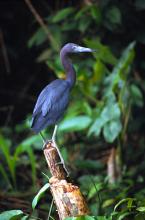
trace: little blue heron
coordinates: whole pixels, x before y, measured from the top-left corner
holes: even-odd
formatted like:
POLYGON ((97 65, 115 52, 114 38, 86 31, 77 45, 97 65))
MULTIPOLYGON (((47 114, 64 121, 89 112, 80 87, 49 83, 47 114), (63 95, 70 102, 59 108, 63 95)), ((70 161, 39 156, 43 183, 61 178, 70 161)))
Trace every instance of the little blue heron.
MULTIPOLYGON (((68 105, 69 100, 70 92, 75 83, 76 79, 76 74, 72 64, 68 56, 72 53, 92 52, 95 51, 89 48, 83 47, 73 43, 68 43, 61 49, 60 54, 60 58, 65 71, 67 75, 65 80, 61 79, 57 79, 52 82, 43 89, 38 97, 36 104, 34 108, 32 119, 32 123, 31 127, 32 129, 35 133, 39 133, 42 135, 40 132, 45 128, 50 125, 55 125, 54 131, 52 136, 52 140, 54 143, 55 139, 57 127, 57 124, 62 117, 68 105)), ((58 151, 58 152, 60 156, 60 152, 58 151)))

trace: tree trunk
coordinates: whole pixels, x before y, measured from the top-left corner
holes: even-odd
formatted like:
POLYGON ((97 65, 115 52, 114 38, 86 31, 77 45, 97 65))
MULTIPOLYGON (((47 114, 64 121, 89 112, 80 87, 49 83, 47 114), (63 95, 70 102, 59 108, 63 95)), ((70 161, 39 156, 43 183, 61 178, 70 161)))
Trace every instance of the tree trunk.
POLYGON ((114 148, 112 148, 110 152, 110 153, 107 163, 108 180, 109 183, 113 184, 120 179, 121 175, 121 170, 118 157, 118 153, 116 149, 114 148))

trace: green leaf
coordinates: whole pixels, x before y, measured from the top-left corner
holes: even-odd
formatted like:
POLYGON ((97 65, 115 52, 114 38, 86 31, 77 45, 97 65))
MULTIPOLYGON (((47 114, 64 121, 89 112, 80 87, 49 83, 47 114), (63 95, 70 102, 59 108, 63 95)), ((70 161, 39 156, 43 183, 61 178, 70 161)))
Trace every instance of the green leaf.
POLYGON ((103 208, 105 208, 112 205, 113 204, 114 204, 115 199, 108 199, 104 201, 102 205, 103 208))
POLYGON ((8 165, 9 170, 14 184, 16 187, 16 162, 15 158, 11 156, 9 148, 11 147, 9 145, 2 135, 0 135, 0 149, 2 152, 5 158, 8 165))
POLYGON ((92 119, 88 116, 77 116, 75 117, 66 119, 63 121, 61 123, 59 127, 59 130, 62 131, 66 132, 67 131, 78 131, 86 129, 90 124, 92 119))
POLYGON ((96 59, 102 60, 100 61, 103 61, 103 63, 112 64, 110 65, 115 65, 117 64, 117 60, 116 58, 111 51, 109 47, 105 45, 100 42, 100 39, 96 38, 93 40, 85 39, 84 41, 88 47, 93 48, 97 50, 97 53, 92 54, 96 57, 96 59))
POLYGON ((136 210, 140 212, 145 212, 145 207, 144 206, 142 207, 138 207, 136 210))
POLYGON ((101 132, 101 128, 103 127, 104 123, 104 122, 101 118, 97 118, 93 124, 90 128, 88 132, 88 136, 90 136, 92 134, 96 135, 94 136, 99 136, 101 132))
POLYGON ((47 39, 47 35, 42 28, 39 28, 33 35, 29 40, 28 43, 28 47, 31 48, 33 46, 38 46, 42 44, 47 39))
POLYGON ((136 85, 132 84, 130 88, 133 101, 133 103, 140 107, 144 106, 143 105, 143 96, 141 91, 136 85))
POLYGON ((125 218, 125 217, 133 214, 132 212, 123 212, 125 213, 121 213, 119 217, 118 219, 117 217, 117 220, 121 220, 125 218))
POLYGON ((17 157, 22 153, 25 152, 27 152, 29 149, 31 147, 37 143, 39 147, 41 146, 41 142, 42 142, 39 136, 37 135, 33 135, 35 136, 31 136, 27 138, 18 145, 17 144, 16 150, 14 156, 17 157))
POLYGON ((35 187, 36 183, 35 185, 36 181, 36 161, 35 156, 33 152, 32 148, 29 148, 27 151, 28 155, 29 155, 31 167, 32 171, 31 172, 33 184, 35 187))
POLYGON ((102 183, 103 185, 101 176, 88 175, 84 175, 80 177, 79 176, 79 181, 82 187, 85 191, 89 191, 87 190, 90 189, 93 185, 97 185, 98 183, 102 183))
MULTIPOLYGON (((64 219, 66 220, 99 220, 98 218, 96 218, 93 216, 82 216, 78 217, 70 217, 64 219)), ((100 219, 100 220, 104 220, 106 219, 100 219)))
POLYGON ((91 12, 91 14, 94 20, 97 24, 100 24, 102 20, 102 18, 101 9, 98 7, 94 5, 93 4, 91 8, 90 6, 91 12))
POLYGON ((39 191, 35 197, 34 198, 32 202, 32 207, 34 210, 38 202, 43 194, 50 186, 49 182, 48 184, 47 182, 39 191))
POLYGON ((82 104, 83 108, 83 112, 89 116, 93 115, 92 114, 92 109, 90 105, 89 106, 88 102, 84 101, 82 104))
POLYGON ((80 22, 78 24, 78 28, 81 32, 85 32, 88 28, 91 22, 91 19, 87 18, 89 17, 84 17, 82 21, 81 19, 80 22))
MULTIPOLYGON (((5 211, 0 214, 0 220, 11 220, 12 218, 23 214, 24 213, 20 210, 8 210, 10 211, 5 211)), ((21 219, 20 217, 19 219, 21 219)))
POLYGON ((93 67, 94 71, 94 72, 93 76, 92 81, 99 82, 97 81, 102 81, 104 75, 106 71, 106 68, 104 64, 103 65, 103 61, 102 63, 98 58, 95 64, 94 65, 94 69, 93 67))
POLYGON ((28 215, 24 216, 20 219, 23 220, 29 220, 30 219, 28 215))
POLYGON ((0 164, 0 172, 7 183, 10 187, 12 187, 11 184, 10 179, 9 181, 9 176, 6 170, 2 164, 0 164))
POLYGON ((51 55, 51 50, 49 49, 45 49, 47 50, 43 50, 41 54, 37 57, 37 62, 41 62, 49 60, 48 59, 51 55))
POLYGON ((66 22, 64 22, 62 27, 61 28, 62 31, 69 31, 73 30, 73 32, 76 28, 77 30, 77 22, 75 23, 70 23, 69 21, 69 24, 66 20, 66 22))
POLYGON ((96 220, 110 220, 104 216, 97 216, 96 220))
POLYGON ((117 208, 124 203, 127 203, 128 205, 128 201, 130 203, 134 203, 132 202, 136 200, 133 198, 126 198, 121 200, 115 205, 114 210, 115 212, 117 208))
POLYGON ((121 113, 120 110, 118 103, 109 103, 108 105, 104 107, 103 111, 101 113, 101 120, 103 121, 104 125, 105 123, 110 121, 116 119, 120 118, 121 113))
POLYGON ((70 7, 63 9, 58 12, 55 16, 53 16, 52 22, 56 23, 61 21, 65 19, 74 12, 74 8, 73 7, 70 7))
POLYGON ((88 11, 90 10, 90 6, 89 5, 85 5, 85 6, 79 9, 78 12, 76 12, 74 19, 78 21, 79 20, 84 16, 87 12, 88 11))
MULTIPOLYGON (((88 135, 95 134, 93 135, 99 136, 101 131, 101 130, 105 124, 111 121, 111 120, 116 121, 116 120, 118 121, 120 117, 121 114, 120 109, 118 103, 112 103, 110 100, 109 104, 104 107, 101 113, 94 122, 92 126, 90 128, 88 132, 88 135)), ((113 125, 114 126, 114 124, 112 125, 108 124, 110 125, 106 125, 108 129, 108 126, 111 126, 111 130, 113 125)), ((116 137, 115 133, 114 134, 116 137)), ((115 128, 116 130, 116 127, 115 128)), ((117 133, 117 130, 116 131, 117 133)), ((113 137, 113 134, 112 135, 113 137)))
POLYGON ((102 183, 93 183, 96 184, 92 186, 89 192, 87 197, 89 198, 87 199, 92 199, 94 197, 95 198, 98 192, 103 189, 103 187, 102 183))
POLYGON ((127 75, 130 70, 130 65, 132 64, 135 54, 134 50, 135 44, 135 42, 133 42, 129 44, 127 48, 123 51, 122 55, 117 64, 114 68, 111 74, 106 78, 105 83, 106 84, 108 84, 108 93, 113 90, 116 89, 116 85, 119 89, 123 89, 122 88, 126 79, 127 75))
POLYGON ((120 24, 121 22, 121 13, 119 9, 120 8, 115 7, 117 6, 113 6, 109 9, 108 10, 106 16, 109 21, 113 24, 120 24))
POLYGON ((105 125, 103 129, 103 131, 104 137, 107 142, 112 143, 118 136, 122 128, 122 124, 121 124, 120 120, 115 120, 111 121, 106 124, 105 125))

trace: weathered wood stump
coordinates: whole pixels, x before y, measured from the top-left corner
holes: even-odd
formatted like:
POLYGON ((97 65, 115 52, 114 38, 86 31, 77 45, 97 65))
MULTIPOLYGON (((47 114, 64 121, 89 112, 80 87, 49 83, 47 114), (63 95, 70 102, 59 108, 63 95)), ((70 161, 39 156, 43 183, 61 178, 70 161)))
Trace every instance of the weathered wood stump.
POLYGON ((44 154, 49 168, 52 175, 52 176, 49 181, 50 185, 51 192, 55 203, 56 205, 59 217, 60 220, 64 220, 66 217, 79 216, 87 215, 89 212, 88 207, 80 191, 78 186, 76 186, 71 183, 67 182, 67 174, 64 166, 60 162, 60 157, 56 147, 56 143, 52 142, 53 141, 49 141, 45 144, 44 149, 44 154))

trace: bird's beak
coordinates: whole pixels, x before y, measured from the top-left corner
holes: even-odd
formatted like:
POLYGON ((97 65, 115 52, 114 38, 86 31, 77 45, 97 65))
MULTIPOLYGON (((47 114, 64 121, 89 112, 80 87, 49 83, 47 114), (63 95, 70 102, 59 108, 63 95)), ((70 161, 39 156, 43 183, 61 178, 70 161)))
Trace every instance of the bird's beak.
POLYGON ((80 52, 93 52, 97 51, 89 48, 78 46, 76 46, 74 52, 78 53, 78 52, 82 53, 80 52))

